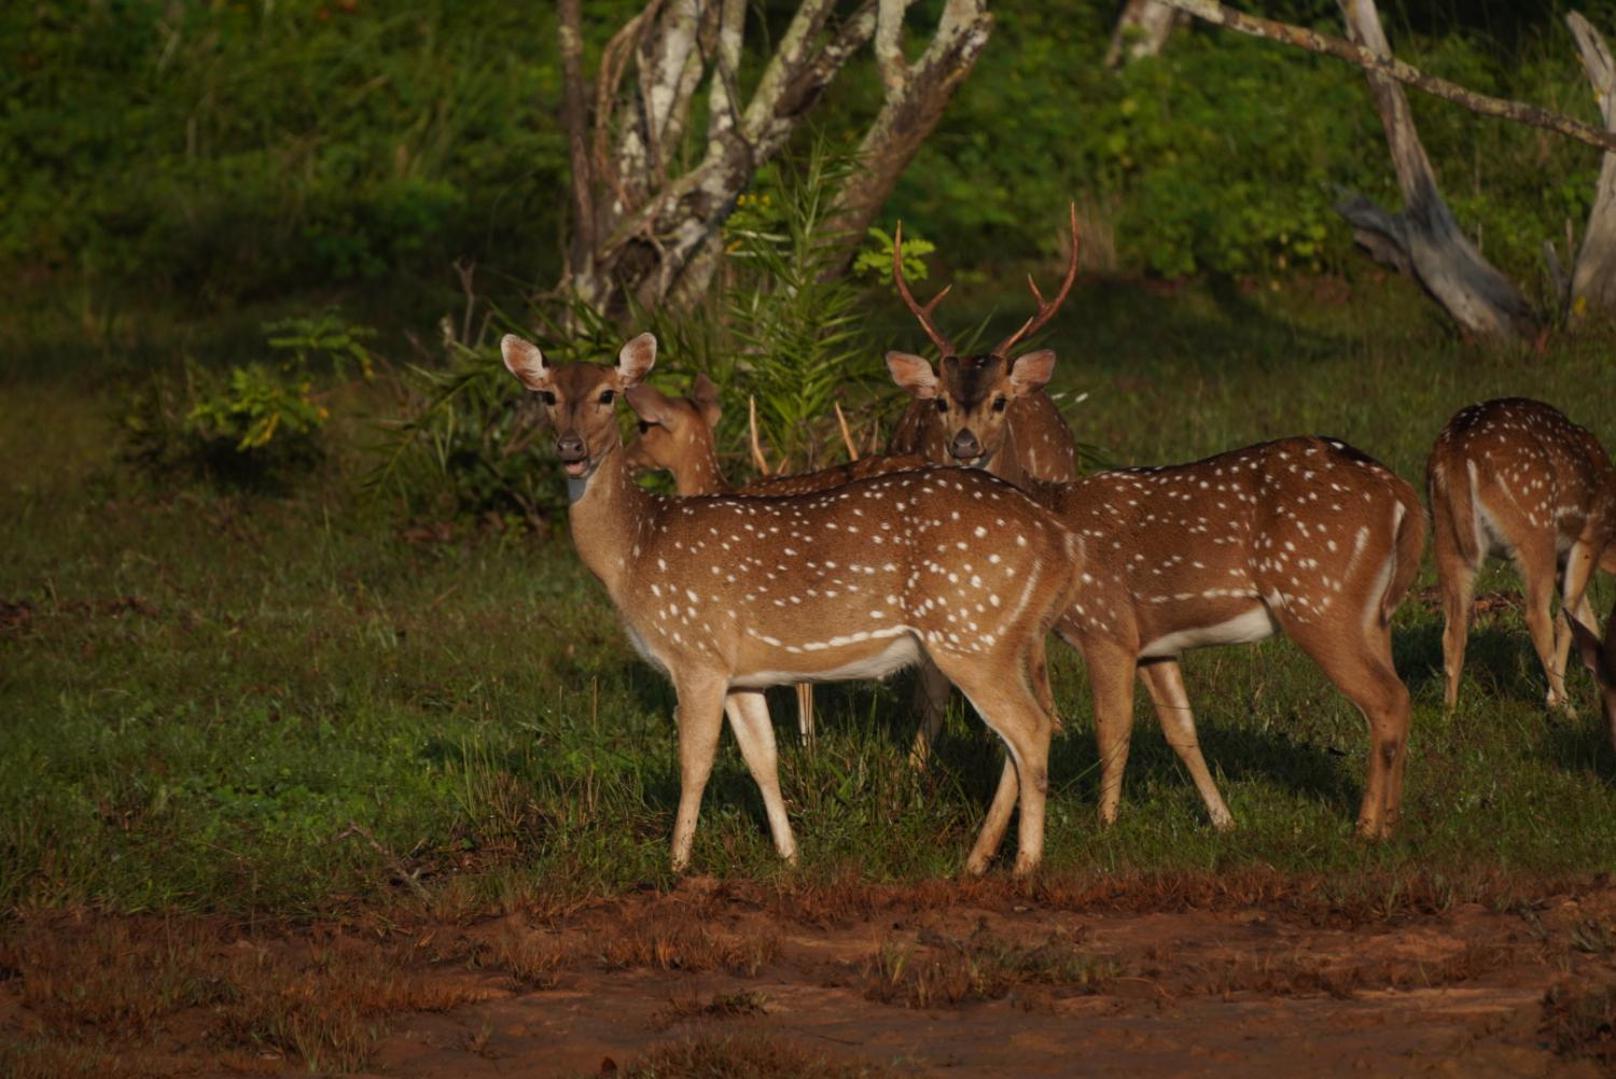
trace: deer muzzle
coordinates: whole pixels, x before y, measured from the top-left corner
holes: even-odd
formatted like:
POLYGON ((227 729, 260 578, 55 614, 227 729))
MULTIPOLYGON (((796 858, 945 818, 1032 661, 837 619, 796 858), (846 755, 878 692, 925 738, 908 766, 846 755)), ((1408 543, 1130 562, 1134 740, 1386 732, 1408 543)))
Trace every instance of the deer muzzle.
POLYGON ((980 442, 973 432, 968 429, 962 429, 952 439, 949 446, 950 453, 957 460, 963 463, 970 463, 983 456, 983 449, 980 442))
POLYGON ((588 465, 588 452, 584 440, 574 432, 559 436, 556 443, 557 454, 567 474, 574 477, 582 476, 586 472, 588 465))

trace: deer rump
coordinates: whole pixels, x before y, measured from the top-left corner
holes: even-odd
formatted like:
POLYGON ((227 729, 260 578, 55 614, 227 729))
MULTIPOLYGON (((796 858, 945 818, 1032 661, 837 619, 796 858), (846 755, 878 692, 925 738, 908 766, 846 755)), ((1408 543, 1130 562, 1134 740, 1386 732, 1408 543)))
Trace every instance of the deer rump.
POLYGON ((790 682, 880 678, 916 661, 922 655, 967 658, 1018 654, 1029 639, 1040 639, 1063 605, 1049 603, 1052 590, 1069 598, 1080 564, 1081 546, 1058 521, 1009 485, 981 472, 952 468, 929 468, 856 480, 834 490, 780 497, 722 495, 657 500, 639 538, 641 572, 628 587, 639 594, 620 604, 636 646, 647 658, 670 672, 690 662, 725 671, 733 688, 758 688, 790 682), (999 553, 1006 544, 1017 557, 999 553))

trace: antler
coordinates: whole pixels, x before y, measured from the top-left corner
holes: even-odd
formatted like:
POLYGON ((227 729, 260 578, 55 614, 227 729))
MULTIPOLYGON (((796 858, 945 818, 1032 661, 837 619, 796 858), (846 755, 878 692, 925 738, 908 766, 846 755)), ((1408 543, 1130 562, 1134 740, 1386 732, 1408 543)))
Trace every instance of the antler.
POLYGON ((1076 279, 1079 262, 1079 232, 1074 202, 1069 204, 1071 239, 1069 265, 1060 290, 1052 301, 1045 300, 1031 274, 1028 275, 1028 285, 1037 303, 1037 310, 1020 328, 995 347, 993 355, 1004 356, 1017 343, 1043 327, 1056 313, 1067 297, 1076 279))
POLYGON ((909 309, 915 316, 942 356, 955 355, 955 349, 951 341, 936 328, 930 317, 939 303, 953 286, 946 286, 929 302, 923 307, 916 302, 903 276, 902 263, 902 226, 901 221, 896 226, 893 243, 893 273, 896 287, 909 309))

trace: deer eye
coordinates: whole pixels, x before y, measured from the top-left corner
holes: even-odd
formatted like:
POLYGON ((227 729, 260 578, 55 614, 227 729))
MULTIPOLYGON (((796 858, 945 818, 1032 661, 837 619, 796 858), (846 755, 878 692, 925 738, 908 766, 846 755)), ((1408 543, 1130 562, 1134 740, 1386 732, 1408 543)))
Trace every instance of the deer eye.
POLYGON ((638 422, 638 432, 643 435, 650 430, 653 424, 643 419, 638 422))
POLYGON ((551 391, 545 390, 538 391, 540 399, 546 406, 554 406, 556 403, 556 395, 551 391))
POLYGON ((992 408, 995 413, 1003 413, 1007 406, 1007 398, 1000 396, 995 399, 993 403, 992 408))
POLYGON ((615 395, 614 391, 608 389, 602 392, 599 398, 600 405, 610 405, 614 402, 615 395))
POLYGON ((949 407, 946 399, 940 397, 936 399, 936 408, 939 413, 945 413, 949 411, 949 407))

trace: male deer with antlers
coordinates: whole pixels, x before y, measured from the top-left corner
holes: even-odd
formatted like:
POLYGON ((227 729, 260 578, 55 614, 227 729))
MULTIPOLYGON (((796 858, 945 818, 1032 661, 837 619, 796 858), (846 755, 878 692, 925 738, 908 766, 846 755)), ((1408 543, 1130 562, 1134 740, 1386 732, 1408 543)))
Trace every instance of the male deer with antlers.
POLYGON ((1612 686, 1616 652, 1592 630, 1598 625, 1586 594, 1595 566, 1616 573, 1616 470, 1597 438, 1548 404, 1524 398, 1503 398, 1469 406, 1456 413, 1440 433, 1428 461, 1427 478, 1434 525, 1434 549, 1446 624, 1443 639, 1446 708, 1456 707, 1472 605, 1474 576, 1482 563, 1492 553, 1512 559, 1526 584, 1526 625, 1547 678, 1547 706, 1570 708, 1563 674, 1573 640, 1600 683, 1607 715, 1616 724, 1612 686), (1558 574, 1563 598, 1557 617, 1550 614, 1558 574))
MULTIPOLYGON (((1192 776, 1216 827, 1234 824, 1202 756, 1177 658, 1186 648, 1261 640, 1281 628, 1310 655, 1369 721, 1373 745, 1358 830, 1371 838, 1387 834, 1398 817, 1410 706, 1408 695, 1392 664, 1389 621, 1416 573, 1424 539, 1424 519, 1414 489, 1373 460, 1336 439, 1296 438, 1241 449, 1187 465, 1106 472, 1057 484, 1022 479, 1024 489, 1086 539, 1089 563, 1081 596, 1056 628, 1083 655, 1091 680, 1101 763, 1100 818, 1110 824, 1117 815, 1132 725, 1132 686, 1136 669, 1145 683, 1167 740, 1192 776)), ((1014 424, 1016 402, 1036 401, 1053 368, 1054 354, 1040 351, 1007 362, 1010 348, 1045 324, 1070 290, 1076 260, 1055 300, 1047 302, 1030 281, 1039 308, 1018 331, 987 355, 962 361, 931 318, 945 290, 922 306, 903 280, 900 239, 894 239, 894 279, 906 303, 944 357, 940 380, 920 357, 889 353, 892 376, 923 404, 932 403, 938 423, 925 443, 928 459, 991 465, 1024 437, 1014 424)))
POLYGON ((710 774, 725 706, 745 760, 762 793, 777 852, 790 859, 796 849, 779 790, 773 732, 761 703, 764 688, 792 681, 878 678, 925 655, 959 686, 1010 750, 999 787, 966 867, 984 872, 1020 799, 1018 874, 1034 868, 1042 855, 1049 741, 1055 721, 1039 663, 1044 635, 1075 594, 1082 542, 1014 488, 982 473, 934 469, 867 478, 825 493, 772 498, 654 496, 633 482, 615 420, 613 402, 622 393, 632 405, 655 358, 655 339, 646 333, 625 344, 615 368, 584 364, 549 366, 536 346, 511 335, 501 341, 505 365, 542 400, 568 479, 570 528, 579 556, 605 586, 639 652, 670 676, 677 693, 681 790, 672 845, 672 866, 688 866, 702 792, 710 774), (1006 540, 1004 551, 983 558, 972 546, 990 531, 1006 540))
MULTIPOLYGON (((1031 481, 1064 482, 1078 476, 1076 445, 1071 430, 1044 389, 1052 374, 1056 355, 1046 348, 1017 355, 1012 351, 1051 320, 1070 294, 1078 273, 1079 237, 1075 204, 1069 206, 1070 243, 1067 269, 1053 300, 1046 300, 1030 274, 1027 282, 1036 304, 1034 312, 1019 328, 987 352, 962 358, 951 340, 938 329, 931 315, 952 286, 945 287, 925 306, 916 301, 902 273, 902 224, 897 225, 893 243, 894 278, 899 294, 939 351, 939 367, 935 370, 924 357, 892 350, 885 357, 892 378, 913 398, 899 421, 888 449, 891 454, 920 454, 933 463, 982 468, 1020 487, 1031 481)), ((944 723, 950 687, 936 672, 922 665, 915 699, 922 719, 910 756, 913 765, 924 765, 944 723)))

